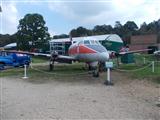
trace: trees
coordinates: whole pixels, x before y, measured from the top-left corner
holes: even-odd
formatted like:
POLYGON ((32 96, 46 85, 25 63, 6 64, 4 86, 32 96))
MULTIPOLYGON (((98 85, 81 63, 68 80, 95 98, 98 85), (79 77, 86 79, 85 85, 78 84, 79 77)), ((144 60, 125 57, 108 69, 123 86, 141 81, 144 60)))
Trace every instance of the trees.
POLYGON ((76 29, 72 29, 70 32, 70 35, 73 37, 78 37, 77 34, 77 33, 76 29))
POLYGON ((88 36, 92 35, 92 30, 87 29, 81 26, 76 29, 72 29, 70 32, 72 37, 79 37, 84 36, 88 36))
POLYGON ((66 34, 61 34, 59 35, 54 35, 53 38, 54 39, 67 38, 70 36, 66 34))
POLYGON ((95 35, 106 34, 111 34, 113 30, 112 26, 111 25, 107 25, 103 24, 105 25, 97 25, 93 28, 93 32, 95 35))
POLYGON ((137 29, 138 31, 138 26, 136 25, 134 21, 128 21, 124 24, 123 28, 124 27, 125 32, 129 33, 128 32, 131 34, 133 34, 137 29))
POLYGON ((10 43, 11 42, 10 39, 10 35, 9 34, 5 34, 5 35, 0 34, 0 47, 2 47, 10 43))
POLYGON ((19 22, 17 34, 17 44, 18 49, 23 50, 28 50, 28 51, 35 48, 42 49, 46 49, 44 48, 48 46, 48 41, 50 38, 50 34, 48 33, 48 29, 45 25, 45 22, 42 15, 38 14, 34 13, 36 14, 27 14, 23 17, 25 18, 20 19, 19 22))
POLYGON ((116 21, 115 24, 114 29, 114 33, 118 34, 120 37, 123 37, 124 32, 123 25, 119 22, 121 21, 116 21))
POLYGON ((141 25, 139 30, 140 34, 146 34, 147 32, 147 26, 146 22, 143 22, 141 25))
POLYGON ((7 34, 4 35, 0 34, 0 47, 2 47, 8 44, 16 42, 16 34, 11 35, 7 34))

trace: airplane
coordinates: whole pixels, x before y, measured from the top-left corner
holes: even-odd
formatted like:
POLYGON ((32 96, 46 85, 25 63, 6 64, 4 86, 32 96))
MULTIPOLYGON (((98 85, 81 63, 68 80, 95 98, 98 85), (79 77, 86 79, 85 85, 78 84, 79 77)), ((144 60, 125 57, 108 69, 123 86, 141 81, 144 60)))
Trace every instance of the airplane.
MULTIPOLYGON (((109 51, 97 40, 93 38, 89 38, 85 37, 85 38, 74 43, 70 46, 68 52, 68 56, 63 55, 59 55, 56 51, 54 51, 50 54, 36 53, 31 52, 13 51, 7 51, 9 52, 13 52, 25 54, 37 56, 44 56, 50 58, 50 60, 49 64, 50 70, 53 70, 54 68, 54 64, 56 60, 56 62, 65 63, 71 63, 74 61, 83 62, 87 63, 90 70, 93 70, 93 75, 94 77, 98 77, 99 76, 99 72, 98 68, 99 64, 102 64, 106 62, 111 58, 111 53, 113 56, 113 52, 115 51, 109 51)), ((128 51, 122 51, 119 53, 114 53, 115 57, 117 57, 121 55, 133 53, 138 52, 148 51, 150 49, 142 49, 144 50, 128 51)))

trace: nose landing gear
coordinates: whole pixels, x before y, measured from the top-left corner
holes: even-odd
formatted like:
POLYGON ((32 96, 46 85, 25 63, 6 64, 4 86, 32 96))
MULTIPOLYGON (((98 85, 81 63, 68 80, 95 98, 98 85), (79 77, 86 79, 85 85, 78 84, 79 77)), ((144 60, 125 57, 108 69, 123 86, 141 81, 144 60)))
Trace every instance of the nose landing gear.
POLYGON ((98 62, 90 62, 92 63, 88 63, 88 69, 93 71, 92 72, 93 77, 99 77, 99 71, 98 62))
POLYGON ((99 71, 97 66, 96 70, 95 68, 93 72, 93 77, 99 77, 99 71))

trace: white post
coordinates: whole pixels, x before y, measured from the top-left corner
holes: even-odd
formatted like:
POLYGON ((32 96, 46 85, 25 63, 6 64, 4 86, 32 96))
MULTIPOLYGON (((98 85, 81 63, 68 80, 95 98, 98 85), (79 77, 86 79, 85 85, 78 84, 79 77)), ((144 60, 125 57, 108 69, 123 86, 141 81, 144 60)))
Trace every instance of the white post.
POLYGON ((108 83, 111 83, 110 74, 110 68, 107 68, 107 79, 108 83))
POLYGON ((111 76, 110 73, 111 75, 110 71, 113 66, 113 62, 106 62, 105 65, 107 69, 107 80, 103 83, 106 85, 113 85, 113 84, 110 77, 111 76))
POLYGON ((110 77, 111 76, 110 73, 110 68, 107 68, 107 80, 103 83, 106 85, 113 85, 113 84, 110 77))
POLYGON ((146 60, 144 56, 143 61, 143 63, 146 64, 146 60))
POLYGON ((23 79, 27 79, 28 78, 27 75, 27 65, 24 65, 24 75, 23 79))
POLYGON ((33 68, 32 63, 32 59, 30 64, 31 70, 33 68))
POLYGON ((153 60, 152 62, 152 71, 154 74, 155 70, 155 65, 153 60))

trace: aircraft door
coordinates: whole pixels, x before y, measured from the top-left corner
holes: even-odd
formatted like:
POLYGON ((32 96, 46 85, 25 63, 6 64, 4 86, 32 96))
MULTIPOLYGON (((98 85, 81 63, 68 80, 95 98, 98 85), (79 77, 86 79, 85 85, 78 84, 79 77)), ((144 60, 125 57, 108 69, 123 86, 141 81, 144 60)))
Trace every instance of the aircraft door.
POLYGON ((80 41, 78 44, 77 49, 77 53, 81 52, 80 51, 80 45, 83 44, 83 41, 80 41))
POLYGON ((77 46, 77 54, 79 54, 79 43, 77 46))

